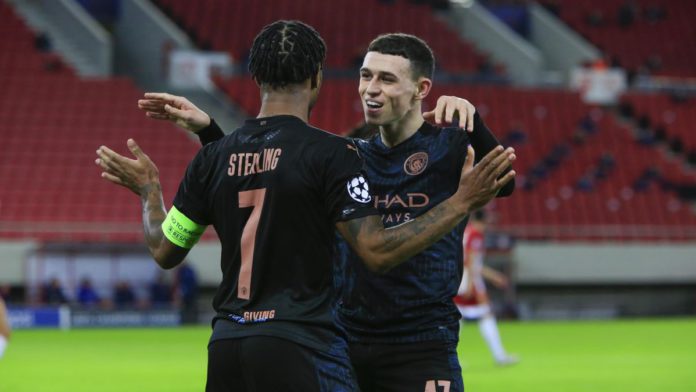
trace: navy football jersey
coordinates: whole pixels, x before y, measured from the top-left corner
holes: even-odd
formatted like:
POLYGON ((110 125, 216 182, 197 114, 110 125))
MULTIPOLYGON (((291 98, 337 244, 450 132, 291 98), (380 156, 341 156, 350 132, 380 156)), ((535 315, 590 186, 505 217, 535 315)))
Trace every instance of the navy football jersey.
POLYGON ((335 225, 337 221, 354 219, 377 213, 369 202, 368 184, 362 173, 363 164, 352 141, 309 126, 297 117, 287 115, 247 120, 243 127, 215 142, 204 146, 190 164, 173 203, 185 216, 200 225, 214 225, 222 245, 221 266, 223 277, 213 302, 217 315, 211 340, 261 335, 280 337, 321 350, 329 350, 339 333, 332 315, 335 225))
MULTIPOLYGON (((466 220, 440 240, 419 254, 384 274, 373 273, 366 268, 359 258, 345 242, 340 239, 338 245, 340 261, 337 265, 336 278, 338 297, 336 311, 338 323, 346 329, 350 341, 359 342, 394 343, 434 340, 457 341, 459 313, 452 300, 456 294, 462 275, 462 234, 466 220)), ((458 128, 439 128, 425 122, 413 136, 392 148, 386 147, 378 134, 368 140, 356 140, 359 151, 365 162, 365 169, 370 182, 373 204, 381 215, 385 227, 395 226, 414 219, 448 198, 456 192, 469 141, 468 133, 458 128)))

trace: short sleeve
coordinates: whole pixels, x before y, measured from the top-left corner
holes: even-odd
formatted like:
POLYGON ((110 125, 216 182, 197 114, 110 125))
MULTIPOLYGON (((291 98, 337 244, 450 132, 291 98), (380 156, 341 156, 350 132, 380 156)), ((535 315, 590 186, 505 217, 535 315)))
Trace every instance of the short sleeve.
POLYGON ((194 222, 201 225, 209 225, 211 222, 209 211, 209 205, 207 201, 207 192, 209 179, 212 177, 213 163, 210 158, 210 145, 201 149, 187 168, 185 175, 178 188, 173 204, 181 213, 194 222))
POLYGON ((332 149, 327 152, 326 164, 324 175, 326 205, 329 215, 334 222, 350 220, 378 214, 374 207, 368 179, 363 169, 363 162, 358 152, 358 148, 352 140, 340 139, 332 149))

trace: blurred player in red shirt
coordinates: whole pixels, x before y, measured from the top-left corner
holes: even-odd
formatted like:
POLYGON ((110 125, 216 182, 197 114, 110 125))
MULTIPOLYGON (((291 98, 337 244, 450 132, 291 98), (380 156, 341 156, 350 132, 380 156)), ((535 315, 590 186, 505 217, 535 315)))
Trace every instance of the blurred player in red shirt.
POLYGON ((470 215, 470 220, 464 232, 463 242, 464 262, 464 271, 458 294, 454 300, 462 316, 462 320, 477 320, 481 334, 488 346, 497 364, 503 366, 515 364, 519 361, 517 357, 506 352, 502 344, 495 317, 490 305, 490 301, 485 287, 484 278, 488 280, 498 287, 503 288, 508 285, 508 280, 503 274, 491 268, 484 266, 485 251, 484 236, 486 225, 485 210, 478 210, 470 215))

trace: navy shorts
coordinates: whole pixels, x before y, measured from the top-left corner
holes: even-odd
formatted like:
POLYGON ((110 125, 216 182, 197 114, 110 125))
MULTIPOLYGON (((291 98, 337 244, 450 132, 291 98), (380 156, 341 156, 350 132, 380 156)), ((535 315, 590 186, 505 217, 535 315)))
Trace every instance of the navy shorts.
POLYGON ((327 352, 315 350, 282 338, 262 336, 217 340, 209 343, 206 392, 276 392, 280 391, 315 392, 351 392, 358 391, 356 380, 347 355, 347 345, 343 342, 336 344, 327 352))
POLYGON ((373 344, 351 343, 349 347, 351 360, 357 376, 361 392, 463 392, 464 388, 461 369, 456 350, 456 343, 440 342, 426 342, 391 344, 373 344))

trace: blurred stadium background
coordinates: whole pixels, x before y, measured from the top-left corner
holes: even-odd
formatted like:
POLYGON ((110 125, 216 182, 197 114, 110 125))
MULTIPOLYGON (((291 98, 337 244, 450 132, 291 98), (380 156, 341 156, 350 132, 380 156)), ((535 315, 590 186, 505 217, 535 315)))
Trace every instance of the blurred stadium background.
MULTIPOLYGON (((188 162, 199 148, 198 141, 171 125, 147 119, 135 106, 144 91, 166 91, 185 96, 212 115, 228 132, 258 109, 258 91, 246 72, 246 56, 253 38, 263 25, 277 19, 300 19, 316 27, 328 44, 325 83, 311 123, 343 135, 361 126, 362 112, 357 90, 357 71, 368 42, 379 33, 402 31, 423 37, 435 51, 438 68, 429 105, 442 93, 468 98, 501 141, 517 148, 517 190, 513 196, 490 205, 494 222, 487 238, 488 264, 508 274, 514 284, 505 291, 492 290, 497 314, 503 321, 503 341, 524 359, 511 373, 494 373, 474 333, 467 331, 460 348, 465 365, 479 390, 542 390, 543 369, 573 368, 578 351, 602 373, 619 365, 672 382, 661 390, 696 391, 696 380, 685 364, 693 366, 696 329, 696 99, 696 3, 692 0, 449 0, 257 0, 0 0, 0 292, 9 305, 15 337, 0 365, 0 391, 80 389, 25 384, 30 364, 51 345, 74 335, 45 366, 64 358, 68 364, 75 342, 135 342, 122 334, 141 330, 89 330, 98 327, 170 327, 209 323, 211 294, 219 281, 219 247, 212 229, 190 255, 187 270, 160 273, 141 244, 140 204, 135 196, 102 180, 94 163, 96 147, 105 144, 125 153, 125 139, 134 137, 159 166, 168 205, 188 162), (606 348, 623 339, 612 351, 590 350, 582 342, 594 342, 601 335, 606 348), (623 319, 662 318, 639 326, 623 319), (115 298, 116 288, 130 287, 131 294, 115 298), (80 287, 89 282, 93 294, 80 296, 80 287), (553 334, 571 330, 565 343, 553 334), (52 328, 71 331, 59 335, 52 328)), ((193 338, 182 362, 196 357, 195 382, 153 386, 137 384, 139 371, 130 369, 131 383, 112 390, 201 390, 207 333, 203 326, 178 332, 193 338)), ((555 373, 556 390, 653 390, 657 386, 638 377, 625 377, 628 384, 612 383, 616 372, 592 383, 567 385, 582 377, 555 373)), ((163 361, 177 369, 175 351, 154 349, 153 361, 163 361)), ((154 329, 150 344, 175 331, 154 329)))

